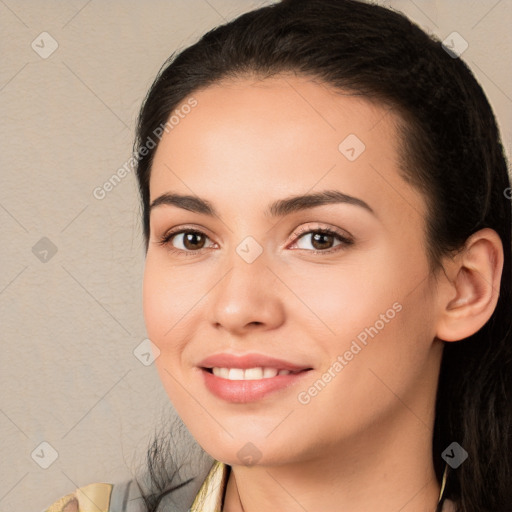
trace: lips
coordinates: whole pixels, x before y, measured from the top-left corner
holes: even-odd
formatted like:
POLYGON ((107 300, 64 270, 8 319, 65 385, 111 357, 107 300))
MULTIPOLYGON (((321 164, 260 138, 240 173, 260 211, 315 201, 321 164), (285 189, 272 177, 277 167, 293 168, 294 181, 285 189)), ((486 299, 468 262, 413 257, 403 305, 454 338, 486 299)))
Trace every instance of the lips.
POLYGON ((237 355, 224 353, 208 357, 199 363, 204 382, 209 391, 217 397, 229 402, 240 403, 254 402, 263 398, 269 394, 289 387, 301 380, 312 368, 308 366, 293 363, 260 354, 251 354, 237 355))

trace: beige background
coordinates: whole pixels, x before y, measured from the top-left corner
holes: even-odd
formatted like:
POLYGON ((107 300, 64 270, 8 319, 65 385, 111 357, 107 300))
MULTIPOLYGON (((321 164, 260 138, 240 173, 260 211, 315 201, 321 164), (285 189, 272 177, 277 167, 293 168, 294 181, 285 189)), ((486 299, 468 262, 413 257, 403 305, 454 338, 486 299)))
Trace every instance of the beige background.
MULTIPOLYGON (((190 44, 209 28, 268 1, 233 0, 71 1, 0 0, 1 66, 0 82, 1 126, 0 249, 0 328, 1 344, 0 379, 0 512, 38 511, 76 486, 98 481, 119 481, 127 478, 143 457, 147 441, 161 418, 173 413, 152 366, 145 366, 132 352, 146 337, 141 308, 141 285, 143 252, 137 190, 132 172, 101 200, 94 197, 93 190, 103 185, 130 157, 135 118, 142 99, 163 61, 177 48, 190 44), (59 457, 46 469, 39 467, 52 461, 53 448, 59 457), (45 58, 52 44, 59 44, 55 52, 45 58)), ((505 145, 510 155, 512 98, 511 43, 512 2, 508 0, 401 0, 382 2, 404 11, 422 26, 443 39, 455 30, 470 44, 463 56, 485 89, 499 119, 505 145)))

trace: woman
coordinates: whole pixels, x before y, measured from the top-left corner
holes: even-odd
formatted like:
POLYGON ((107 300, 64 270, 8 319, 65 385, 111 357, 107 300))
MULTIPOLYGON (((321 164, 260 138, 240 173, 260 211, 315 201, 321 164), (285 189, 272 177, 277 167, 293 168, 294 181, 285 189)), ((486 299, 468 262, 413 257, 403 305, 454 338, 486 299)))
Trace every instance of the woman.
POLYGON ((144 279, 144 317, 162 382, 184 424, 209 457, 210 472, 175 439, 173 445, 157 439, 149 454, 149 479, 121 486, 93 485, 61 500, 48 510, 86 510, 86 501, 101 510, 284 511, 423 511, 504 512, 511 509, 512 448, 511 229, 510 181, 493 113, 481 88, 454 50, 433 40, 400 13, 352 0, 286 0, 248 13, 206 34, 200 41, 171 58, 150 89, 140 113, 136 146, 147 255, 144 279), (184 477, 180 469, 189 463, 195 478, 184 477))

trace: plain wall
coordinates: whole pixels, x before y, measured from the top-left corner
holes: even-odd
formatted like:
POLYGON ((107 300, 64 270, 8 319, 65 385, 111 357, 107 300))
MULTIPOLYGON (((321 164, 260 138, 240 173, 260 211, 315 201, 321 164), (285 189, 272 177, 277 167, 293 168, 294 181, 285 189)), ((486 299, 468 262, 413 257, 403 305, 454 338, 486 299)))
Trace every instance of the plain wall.
MULTIPOLYGON (((129 478, 137 464, 143 461, 145 447, 161 417, 173 413, 153 365, 145 366, 132 353, 146 337, 142 313, 141 290, 144 256, 137 188, 132 171, 100 200, 92 192, 109 180, 131 155, 135 119, 142 100, 162 63, 174 50, 192 43, 205 31, 246 11, 269 2, 242 0, 63 1, 7 0, 0 2, 1 55, 0 96, 2 116, 0 210, 0 325, 1 346, 0 375, 0 512, 39 510, 80 485, 101 481, 114 482, 129 478), (59 456, 46 470, 40 466, 51 462, 52 450, 41 442, 49 443, 59 456), (45 31, 58 43, 58 48, 44 59, 54 44, 45 31)), ((503 141, 510 156, 512 122, 511 36, 512 2, 493 0, 396 0, 383 3, 404 11, 421 26, 443 39, 456 30, 470 44, 463 56, 486 91, 501 126, 503 141)))

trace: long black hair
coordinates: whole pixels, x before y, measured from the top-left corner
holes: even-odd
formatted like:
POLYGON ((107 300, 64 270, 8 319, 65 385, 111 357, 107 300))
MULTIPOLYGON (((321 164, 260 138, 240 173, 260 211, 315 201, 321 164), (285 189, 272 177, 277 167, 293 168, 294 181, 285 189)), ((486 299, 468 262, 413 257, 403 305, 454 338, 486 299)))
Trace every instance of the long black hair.
MULTIPOLYGON (((196 92, 222 80, 256 74, 264 78, 290 71, 302 76, 312 77, 337 90, 359 94, 391 108, 401 119, 401 175, 423 193, 428 205, 427 222, 428 255, 432 268, 439 267, 441 256, 461 247, 471 234, 484 227, 492 228, 500 235, 504 248, 504 263, 499 300, 491 318, 477 333, 457 343, 445 343, 438 388, 432 452, 436 476, 441 481, 445 464, 440 454, 455 440, 469 453, 468 459, 456 470, 448 467, 444 497, 453 500, 460 512, 503 512, 512 510, 512 329, 511 220, 510 183, 505 156, 493 112, 481 87, 466 64, 433 37, 428 35, 403 15, 386 8, 354 0, 284 0, 247 13, 208 32, 195 44, 172 55, 164 65, 147 94, 140 113, 134 149, 138 159, 137 174, 142 202, 143 228, 147 247, 149 232, 149 184, 152 159, 157 147, 148 140, 156 141, 175 110, 196 92)), ((164 491, 172 489, 173 481, 154 483, 160 491, 147 501, 148 510, 156 510, 164 491)), ((161 448, 149 456, 150 471, 155 474, 155 465, 163 464, 161 448)))

